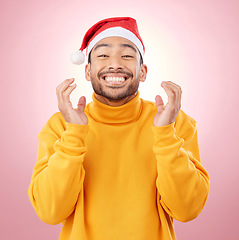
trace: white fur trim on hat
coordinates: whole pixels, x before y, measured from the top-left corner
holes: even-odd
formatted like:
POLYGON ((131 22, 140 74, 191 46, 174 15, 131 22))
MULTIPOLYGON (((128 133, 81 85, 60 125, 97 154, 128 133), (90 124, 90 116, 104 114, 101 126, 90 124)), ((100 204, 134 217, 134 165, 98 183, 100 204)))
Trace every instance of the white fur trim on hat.
POLYGON ((140 40, 138 39, 134 33, 124 28, 120 27, 113 27, 105 30, 100 33, 90 42, 86 52, 88 58, 88 56, 90 52, 97 42, 107 37, 117 36, 118 37, 122 37, 127 39, 134 43, 138 49, 141 54, 142 58, 144 54, 143 46, 140 40))

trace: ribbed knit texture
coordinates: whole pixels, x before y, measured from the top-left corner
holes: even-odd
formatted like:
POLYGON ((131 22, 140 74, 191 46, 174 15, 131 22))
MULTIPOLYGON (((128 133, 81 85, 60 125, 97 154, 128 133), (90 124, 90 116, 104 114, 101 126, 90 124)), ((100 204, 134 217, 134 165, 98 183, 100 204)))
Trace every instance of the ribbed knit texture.
POLYGON ((66 240, 167 240, 176 239, 173 226, 173 218, 182 221, 188 221, 194 219, 202 210, 207 198, 209 189, 209 176, 201 164, 197 136, 196 121, 181 110, 174 123, 161 127, 153 127, 153 119, 156 113, 156 107, 154 103, 140 99, 138 92, 136 97, 126 104, 119 107, 111 107, 100 102, 93 96, 93 101, 87 105, 85 111, 89 120, 89 125, 85 126, 74 124, 66 123, 60 112, 53 115, 39 133, 39 145, 37 161, 29 188, 29 197, 36 212, 43 221, 50 224, 64 223, 59 239, 66 240))

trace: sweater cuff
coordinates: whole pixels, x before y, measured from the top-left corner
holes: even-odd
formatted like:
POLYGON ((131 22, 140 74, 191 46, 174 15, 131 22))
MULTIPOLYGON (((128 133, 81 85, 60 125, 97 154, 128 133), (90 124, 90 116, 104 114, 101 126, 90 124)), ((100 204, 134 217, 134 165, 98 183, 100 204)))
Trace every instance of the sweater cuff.
POLYGON ((154 135, 155 145, 156 143, 157 147, 165 147, 177 143, 180 139, 183 140, 176 135, 175 122, 174 122, 170 124, 165 126, 155 127, 157 126, 152 126, 152 130, 154 135))
POLYGON ((87 135, 89 128, 89 126, 88 125, 84 125, 74 124, 66 122, 66 129, 62 134, 61 138, 61 142, 64 143, 69 146, 76 147, 80 147, 85 146, 85 139, 87 135))

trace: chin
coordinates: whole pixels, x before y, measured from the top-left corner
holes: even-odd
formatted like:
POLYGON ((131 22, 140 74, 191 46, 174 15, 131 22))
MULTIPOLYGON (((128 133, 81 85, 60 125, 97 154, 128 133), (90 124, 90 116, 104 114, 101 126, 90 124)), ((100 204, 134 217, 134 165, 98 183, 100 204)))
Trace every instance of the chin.
POLYGON ((129 89, 131 88, 125 89, 127 90, 114 88, 110 90, 106 90, 100 89, 99 93, 95 92, 99 95, 100 95, 105 98, 111 101, 119 101, 127 98, 133 95, 137 92, 137 88, 136 90, 129 89))

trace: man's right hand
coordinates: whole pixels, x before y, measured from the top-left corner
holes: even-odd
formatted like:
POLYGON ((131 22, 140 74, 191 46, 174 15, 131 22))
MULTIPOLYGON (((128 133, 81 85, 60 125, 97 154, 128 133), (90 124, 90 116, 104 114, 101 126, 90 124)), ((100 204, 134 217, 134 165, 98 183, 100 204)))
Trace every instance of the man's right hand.
POLYGON ((76 84, 71 84, 74 82, 74 78, 70 78, 72 79, 67 79, 60 84, 56 89, 57 98, 58 102, 58 107, 64 118, 66 122, 76 124, 83 125, 87 125, 88 123, 88 119, 84 111, 86 103, 86 98, 83 96, 79 99, 77 107, 77 109, 74 109, 70 100, 70 95, 72 91, 76 88, 76 84))

